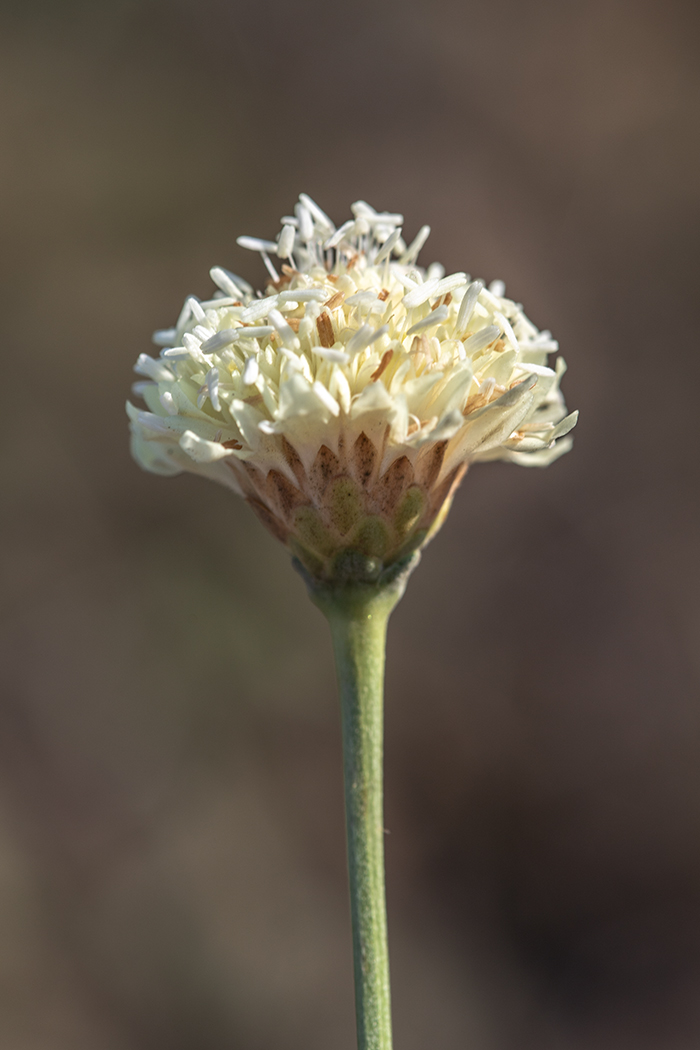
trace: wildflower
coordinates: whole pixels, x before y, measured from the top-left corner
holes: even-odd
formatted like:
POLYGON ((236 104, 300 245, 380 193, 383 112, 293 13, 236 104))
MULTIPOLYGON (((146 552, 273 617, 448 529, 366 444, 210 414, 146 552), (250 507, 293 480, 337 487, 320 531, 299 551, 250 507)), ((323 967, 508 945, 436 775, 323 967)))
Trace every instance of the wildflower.
POLYGON ((207 302, 189 296, 174 328, 154 334, 161 356, 139 355, 135 393, 145 400, 146 411, 128 404, 134 455, 144 468, 165 475, 189 470, 219 481, 243 495, 269 529, 294 552, 313 601, 329 619, 341 701, 349 880, 354 954, 358 1050, 392 1050, 384 877, 384 830, 382 803, 383 679, 387 623, 425 544, 441 525, 460 480, 472 462, 496 459, 544 466, 569 449, 577 413, 567 415, 559 388, 564 362, 548 367, 547 358, 557 347, 549 332, 539 332, 497 280, 488 287, 464 273, 446 275, 440 264, 419 268, 416 259, 430 231, 425 225, 408 247, 402 238, 402 215, 379 213, 362 201, 352 205, 352 217, 339 228, 304 194, 274 242, 243 236, 238 244, 261 253, 270 278, 264 291, 256 294, 243 279, 217 266, 210 271, 217 290, 207 302))
POLYGON ((561 357, 551 369, 546 360, 559 347, 548 331, 538 331, 497 280, 488 287, 464 273, 445 274, 439 263, 421 269, 416 259, 430 231, 425 225, 408 247, 402 237, 403 216, 378 212, 360 200, 351 207, 353 217, 338 228, 304 193, 275 241, 241 236, 239 245, 260 252, 270 277, 266 289, 257 295, 246 281, 218 266, 209 271, 217 290, 207 302, 189 296, 174 328, 153 335, 162 349, 157 359, 141 353, 134 370, 145 379, 134 386, 147 410, 128 404, 134 456, 146 470, 170 475, 189 470, 223 483, 244 497, 266 525, 317 579, 333 580, 354 556, 362 558, 363 572, 371 578, 427 543, 443 521, 457 487, 471 462, 497 459, 543 467, 568 450, 578 413, 567 414, 558 384, 566 367, 561 357))

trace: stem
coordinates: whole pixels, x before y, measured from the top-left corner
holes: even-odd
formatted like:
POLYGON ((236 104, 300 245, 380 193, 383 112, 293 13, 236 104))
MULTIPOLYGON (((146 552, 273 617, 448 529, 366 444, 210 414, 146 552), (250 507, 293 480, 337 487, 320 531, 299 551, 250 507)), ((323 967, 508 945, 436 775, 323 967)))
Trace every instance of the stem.
POLYGON ((383 689, 386 635, 389 615, 403 593, 408 575, 418 560, 414 557, 404 571, 372 583, 319 584, 306 576, 312 599, 328 618, 332 634, 341 702, 347 846, 353 941, 358 1050, 391 1050, 392 1046, 384 865, 383 790, 383 689))
POLYGON ((358 1050, 391 1050, 390 992, 385 898, 382 764, 383 760, 383 686, 385 645, 388 616, 383 610, 369 611, 361 607, 355 614, 329 616, 333 639, 341 701, 347 846, 352 922, 358 1050))

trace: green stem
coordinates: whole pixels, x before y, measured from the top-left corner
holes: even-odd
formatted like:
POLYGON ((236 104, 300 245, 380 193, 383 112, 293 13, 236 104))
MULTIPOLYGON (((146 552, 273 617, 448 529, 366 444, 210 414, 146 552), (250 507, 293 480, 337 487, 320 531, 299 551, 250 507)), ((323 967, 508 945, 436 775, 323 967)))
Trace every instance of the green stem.
POLYGON ((392 1045, 384 867, 383 790, 383 689, 386 635, 389 615, 402 594, 408 575, 417 562, 416 557, 401 571, 372 583, 319 584, 306 576, 312 599, 328 618, 333 640, 341 702, 347 846, 353 940, 358 1050, 391 1050, 392 1045))
POLYGON ((382 763, 383 759, 383 685, 385 644, 389 612, 368 604, 346 614, 342 611, 329 617, 333 639, 341 701, 347 845, 353 937, 357 1029, 359 1050, 391 1050, 390 992, 385 895, 382 763))

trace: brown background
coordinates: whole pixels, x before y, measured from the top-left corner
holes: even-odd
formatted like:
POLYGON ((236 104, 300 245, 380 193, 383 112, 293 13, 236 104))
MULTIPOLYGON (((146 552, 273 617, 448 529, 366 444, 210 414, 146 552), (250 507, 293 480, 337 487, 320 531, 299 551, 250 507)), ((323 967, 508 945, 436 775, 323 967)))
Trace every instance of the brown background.
POLYGON ((698 19, 695 4, 636 0, 325 3, 114 1, 0 6, 2 322, 2 703, 0 723, 0 1047, 15 1050, 348 1050, 353 1042, 350 946, 345 884, 338 718, 327 632, 283 553, 232 495, 193 477, 163 480, 140 473, 128 457, 123 402, 151 329, 172 323, 186 293, 208 294, 214 262, 261 280, 260 262, 234 245, 239 232, 270 237, 303 189, 341 222, 357 197, 405 214, 409 237, 426 221, 434 230, 422 259, 502 279, 538 325, 552 329, 570 365, 564 392, 582 414, 574 451, 546 472, 495 464, 474 468, 392 622, 388 671, 386 825, 396 1045, 402 1050, 690 1050, 700 1044, 700 552, 698 544, 698 19))

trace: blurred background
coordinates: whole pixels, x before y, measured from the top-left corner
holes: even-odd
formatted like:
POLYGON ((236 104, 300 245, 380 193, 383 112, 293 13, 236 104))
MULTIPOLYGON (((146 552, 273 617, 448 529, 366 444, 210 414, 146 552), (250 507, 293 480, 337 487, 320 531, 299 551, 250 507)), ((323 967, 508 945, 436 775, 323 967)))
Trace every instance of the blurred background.
POLYGON ((327 629, 281 550, 232 494, 191 476, 165 480, 141 473, 128 457, 124 406, 137 353, 149 350, 151 330, 172 324, 187 293, 208 294, 213 263, 263 281, 260 261, 234 244, 238 233, 272 236, 303 189, 341 223, 356 198, 405 215, 409 238, 427 221, 434 230, 421 259, 505 283, 538 326, 552 329, 570 366, 563 391, 582 413, 573 452, 546 471, 482 464, 468 475, 440 539, 430 548, 391 624, 387 692, 386 816, 389 909, 396 1041, 399 1050, 692 1050, 700 1044, 700 572, 698 463, 699 29, 696 4, 639 0, 330 3, 235 0, 8 3, 0 3, 0 213, 4 378, 0 455, 2 592, 0 746, 0 1046, 18 1050, 351 1050, 354 1037, 350 933, 346 893, 338 711, 327 629))

